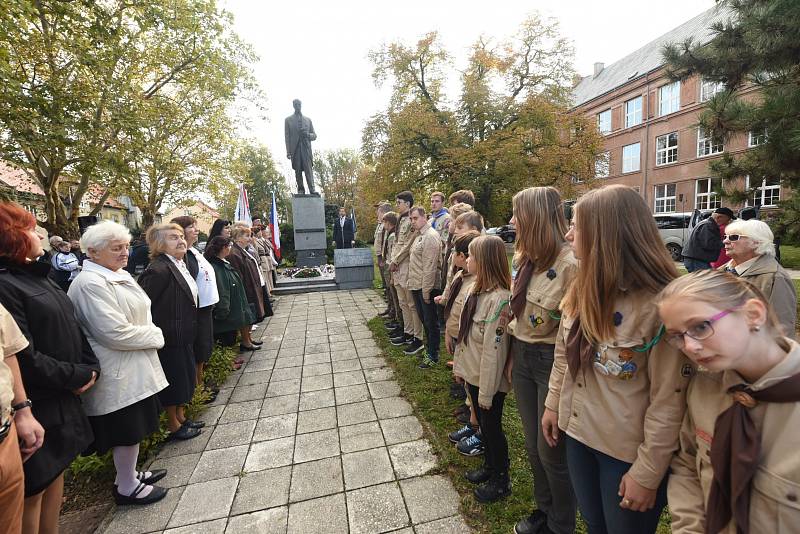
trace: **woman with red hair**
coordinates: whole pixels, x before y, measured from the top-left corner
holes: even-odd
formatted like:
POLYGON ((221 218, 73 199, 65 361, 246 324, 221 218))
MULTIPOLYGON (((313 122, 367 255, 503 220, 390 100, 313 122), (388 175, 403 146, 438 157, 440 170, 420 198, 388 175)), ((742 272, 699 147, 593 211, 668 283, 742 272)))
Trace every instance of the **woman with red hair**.
POLYGON ((27 534, 57 532, 63 492, 63 472, 70 464, 93 440, 92 430, 78 396, 93 386, 100 372, 99 364, 76 320, 73 307, 65 293, 48 278, 49 264, 36 261, 43 253, 40 238, 35 229, 35 218, 27 211, 16 203, 0 203, 0 302, 10 313, 30 344, 17 353, 22 379, 29 397, 18 410, 30 409, 45 430, 44 445, 24 463, 25 497, 22 532, 27 534))

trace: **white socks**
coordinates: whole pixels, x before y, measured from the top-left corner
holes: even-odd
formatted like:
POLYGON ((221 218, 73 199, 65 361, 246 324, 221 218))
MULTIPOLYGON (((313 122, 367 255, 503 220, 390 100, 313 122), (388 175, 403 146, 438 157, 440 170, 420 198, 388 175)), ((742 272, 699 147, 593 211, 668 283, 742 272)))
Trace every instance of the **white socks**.
MULTIPOLYGON (((138 457, 139 444, 129 446, 119 446, 113 448, 113 458, 116 471, 116 476, 115 483, 117 486, 117 490, 121 495, 130 496, 136 489, 141 482, 137 477, 136 465, 138 457)), ((152 486, 146 486, 135 497, 140 498, 147 496, 152 490, 152 486)))

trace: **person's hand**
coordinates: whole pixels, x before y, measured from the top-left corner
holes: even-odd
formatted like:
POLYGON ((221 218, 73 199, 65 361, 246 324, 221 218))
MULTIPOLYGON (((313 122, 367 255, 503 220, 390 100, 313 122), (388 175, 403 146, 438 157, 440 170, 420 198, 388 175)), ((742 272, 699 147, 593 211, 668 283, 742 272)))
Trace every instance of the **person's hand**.
POLYGON ((430 304, 431 300, 430 295, 430 293, 428 293, 426 298, 425 294, 423 294, 423 300, 425 304, 430 304))
POLYGON ((436 303, 437 305, 441 303, 442 297, 442 295, 439 295, 433 298, 435 304, 436 303))
POLYGON ((555 447, 558 443, 559 436, 558 419, 558 413, 548 408, 545 408, 542 418, 542 429, 545 440, 550 447, 555 447))
POLYGON ((98 374, 96 371, 92 371, 92 376, 90 380, 84 385, 78 389, 72 391, 75 395, 79 395, 85 392, 89 389, 95 384, 98 374))
POLYGON ((639 484, 628 472, 621 478, 618 495, 623 498, 620 503, 621 508, 639 512, 643 512, 652 508, 655 504, 657 489, 649 489, 639 484))
POLYGON ((504 375, 510 384, 512 380, 512 375, 514 360, 513 352, 510 352, 506 360, 504 368, 504 375))
POLYGON ((452 337, 446 334, 445 335, 445 340, 446 348, 449 354, 454 354, 455 350, 455 344, 452 337))
POLYGON ((23 462, 27 461, 42 445, 44 440, 45 430, 32 414, 30 408, 26 408, 15 413, 14 420, 16 427, 19 440, 19 444, 23 462))
POLYGON ((290 160, 292 159, 292 155, 287 153, 287 159, 291 159, 290 160))
POLYGON ((398 270, 398 266, 396 264, 392 263, 391 265, 390 263, 390 271, 392 272, 396 272, 398 270))
POLYGON ((354 247, 355 245, 355 241, 351 241, 351 247, 354 247))
POLYGON ((465 382, 464 378, 454 373, 453 376, 456 383, 459 384, 463 385, 465 382))
POLYGON ((381 259, 379 259, 378 262, 379 268, 384 268, 385 262, 381 259))

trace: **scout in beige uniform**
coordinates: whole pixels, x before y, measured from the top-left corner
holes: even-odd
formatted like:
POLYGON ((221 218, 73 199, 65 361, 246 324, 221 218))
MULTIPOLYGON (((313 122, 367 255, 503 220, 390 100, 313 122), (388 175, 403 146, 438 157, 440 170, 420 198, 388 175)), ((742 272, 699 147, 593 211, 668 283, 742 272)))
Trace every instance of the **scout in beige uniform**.
MULTIPOLYGON (((453 227, 452 235, 454 238, 468 231, 476 231, 482 234, 484 233, 483 220, 480 214, 472 210, 468 210, 458 215, 452 223, 453 227)), ((451 283, 454 275, 452 249, 445 257, 447 264, 445 290, 446 291, 451 283)), ((452 209, 456 213, 456 206, 452 209)))
POLYGON ((391 343, 396 346, 407 345, 407 349, 414 344, 417 352, 423 349, 421 341, 423 330, 422 323, 417 315, 412 295, 408 287, 408 275, 410 250, 418 234, 412 226, 409 217, 409 211, 413 204, 413 196, 408 190, 398 194, 396 198, 396 205, 400 218, 396 231, 395 243, 390 261, 390 269, 397 292, 404 323, 404 332, 400 335, 390 338, 391 343))
POLYGON ((390 297, 390 291, 388 285, 388 279, 386 269, 386 262, 384 256, 384 242, 386 234, 383 224, 383 216, 392 209, 387 201, 381 201, 376 207, 377 223, 374 235, 373 247, 376 255, 376 259, 381 277, 384 294, 384 298, 387 302, 387 309, 379 315, 383 317, 394 317, 393 303, 390 297))
POLYGON ((781 336, 774 315, 763 293, 731 275, 717 271, 700 271, 675 280, 662 293, 658 309, 667 329, 666 340, 677 347, 703 369, 692 379, 687 398, 688 406, 680 437, 680 450, 672 461, 668 492, 673 532, 679 534, 727 533, 786 534, 800 532, 800 457, 797 452, 800 435, 800 347, 794 340, 781 336))
POLYGON ((398 221, 398 213, 391 211, 383 215, 382 220, 383 229, 382 248, 383 268, 387 285, 387 294, 389 298, 391 313, 385 325, 390 332, 399 335, 403 335, 403 320, 396 288, 393 282, 393 274, 389 269, 388 259, 392 254, 395 241, 395 232, 398 221))
POLYGON ((509 339, 506 329, 510 317, 509 298, 510 277, 504 242, 497 236, 482 236, 471 241, 466 267, 476 278, 461 314, 456 353, 456 357, 459 362, 459 372, 467 384, 472 404, 476 407, 485 448, 484 465, 480 468, 466 473, 466 478, 471 482, 481 484, 473 491, 478 502, 494 502, 512 493, 508 472, 509 460, 507 443, 502 427, 502 414, 506 394, 511 388, 503 372, 508 351, 509 339))
POLYGON ((566 452, 563 440, 555 447, 550 447, 545 441, 540 422, 543 414, 554 357, 556 338, 560 320, 560 304, 577 271, 577 262, 571 249, 564 239, 567 229, 561 198, 557 190, 551 187, 536 187, 523 190, 514 196, 512 224, 516 225, 519 237, 516 241, 515 268, 511 306, 514 316, 509 326, 513 344, 507 367, 511 375, 517 406, 522 422, 527 453, 534 480, 533 495, 538 506, 529 517, 521 519, 515 526, 515 534, 537 534, 545 524, 551 533, 572 534, 575 529, 576 505, 567 467, 566 452))
POLYGON ((678 444, 678 436, 685 409, 685 393, 692 367, 680 352, 661 340, 663 332, 654 298, 678 274, 662 243, 648 206, 632 188, 615 185, 589 191, 575 204, 573 224, 566 236, 581 264, 563 302, 562 318, 556 340, 555 357, 542 422, 544 436, 552 447, 565 438, 569 472, 579 508, 591 532, 612 532, 616 534, 647 534, 655 532, 666 497, 665 475, 678 444))
MULTIPOLYGON (((427 343, 426 353, 420 368, 426 369, 438 363, 439 356, 440 332, 434 291, 439 287, 441 271, 442 250, 442 242, 437 232, 428 223, 423 208, 416 206, 410 210, 410 219, 418 235, 411 249, 408 282, 408 287, 412 293, 417 314, 423 324, 427 343)), ((412 345, 405 353, 411 354, 416 350, 412 345)))

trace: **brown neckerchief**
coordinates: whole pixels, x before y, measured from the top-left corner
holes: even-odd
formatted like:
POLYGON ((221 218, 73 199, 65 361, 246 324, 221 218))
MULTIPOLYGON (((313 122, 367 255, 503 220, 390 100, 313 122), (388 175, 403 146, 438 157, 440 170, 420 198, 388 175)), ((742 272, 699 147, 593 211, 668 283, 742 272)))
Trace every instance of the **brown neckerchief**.
POLYGON ((533 263, 527 258, 520 268, 514 281, 510 305, 514 315, 518 319, 523 318, 526 302, 527 288, 533 274, 533 263))
POLYGON ((468 340, 474 316, 477 308, 478 294, 474 293, 470 293, 467 298, 461 313, 459 324, 459 330, 457 340, 457 344, 461 344, 463 342, 465 346, 468 344, 468 340))
POLYGON ((594 347, 586 338, 583 332, 579 318, 576 318, 571 327, 566 343, 566 357, 571 375, 574 381, 582 365, 587 364, 591 359, 594 352, 594 347))
POLYGON ((717 417, 715 425, 710 455, 713 472, 712 484, 706 510, 707 514, 705 532, 709 534, 716 534, 723 530, 733 517, 736 522, 737 534, 749 534, 750 493, 752 480, 757 470, 761 449, 761 436, 750 416, 749 411, 758 401, 778 403, 800 402, 800 372, 774 385, 755 392, 744 385, 732 387, 729 391, 734 396, 734 403, 717 417))
POLYGON ((450 290, 449 296, 447 301, 443 312, 445 321, 447 321, 451 312, 453 306, 456 298, 461 289, 463 285, 463 277, 464 275, 462 271, 461 276, 456 276, 452 283, 450 290))

